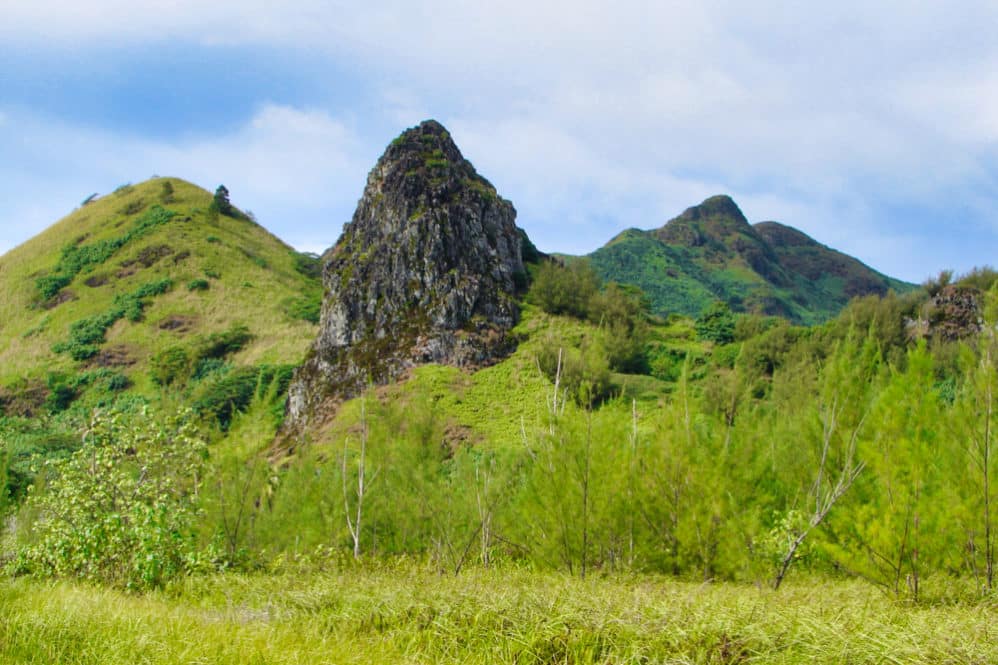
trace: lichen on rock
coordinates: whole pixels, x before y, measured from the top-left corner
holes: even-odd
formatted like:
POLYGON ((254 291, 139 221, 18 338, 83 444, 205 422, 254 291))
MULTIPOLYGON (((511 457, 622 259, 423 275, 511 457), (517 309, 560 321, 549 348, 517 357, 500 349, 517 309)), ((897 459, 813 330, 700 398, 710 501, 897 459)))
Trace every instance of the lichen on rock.
POLYGON ((331 402, 355 396, 368 385, 395 381, 414 365, 433 362, 462 366, 482 366, 496 361, 512 349, 509 331, 517 322, 516 287, 523 282, 522 233, 515 225, 515 209, 462 155, 443 125, 430 119, 396 137, 369 174, 366 187, 352 219, 335 245, 323 255, 324 298, 319 335, 305 364, 298 371, 290 389, 287 422, 290 430, 301 430, 331 402))

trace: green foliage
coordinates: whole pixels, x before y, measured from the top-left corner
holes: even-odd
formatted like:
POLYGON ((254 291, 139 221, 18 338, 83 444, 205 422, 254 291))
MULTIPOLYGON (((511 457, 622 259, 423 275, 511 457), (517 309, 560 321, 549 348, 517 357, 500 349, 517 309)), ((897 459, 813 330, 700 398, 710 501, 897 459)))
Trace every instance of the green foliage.
POLYGON ((317 293, 313 296, 290 297, 283 300, 281 304, 282 308, 286 315, 292 319, 308 321, 308 322, 318 324, 320 319, 322 300, 321 293, 317 293))
POLYGON ((210 286, 209 282, 205 279, 196 279, 189 282, 187 286, 188 291, 203 291, 208 290, 210 286))
POLYGON ((150 373, 153 380, 157 385, 167 386, 182 382, 186 377, 190 369, 191 361, 186 349, 179 346, 174 346, 163 349, 153 356, 150 362, 150 373))
POLYGON ((307 277, 317 280, 321 278, 322 268, 322 264, 321 257, 317 254, 306 252, 292 252, 295 270, 299 273, 307 277))
POLYGON ((169 180, 164 180, 161 187, 160 202, 164 204, 169 204, 175 202, 175 193, 173 185, 169 180))
POLYGON ((604 332, 603 345, 607 353, 607 357, 610 368, 618 372, 644 374, 650 371, 646 346, 649 338, 649 326, 647 321, 649 305, 643 293, 634 287, 628 287, 613 283, 609 283, 600 291, 593 294, 587 307, 589 320, 597 324, 604 332))
POLYGON ((64 374, 49 373, 46 383, 49 390, 49 393, 45 401, 45 407, 51 413, 57 413, 67 410, 78 395, 77 386, 72 383, 64 374))
POLYGON ((49 274, 36 279, 36 290, 40 300, 47 301, 55 297, 61 289, 70 284, 77 274, 90 270, 94 267, 102 264, 127 244, 146 235, 158 226, 169 222, 176 213, 154 205, 147 213, 135 221, 130 231, 122 236, 85 245, 71 244, 64 247, 58 264, 49 274))
POLYGON ((798 324, 820 323, 836 316, 852 297, 872 293, 884 293, 890 288, 901 294, 913 291, 915 286, 883 276, 851 258, 834 251, 791 229, 775 224, 749 225, 742 219, 708 213, 699 219, 678 219, 661 229, 650 231, 628 229, 588 257, 602 280, 637 285, 648 295, 653 313, 662 316, 677 313, 696 317, 715 300, 725 301, 736 311, 780 316, 798 324))
POLYGON ((68 458, 47 461, 46 483, 33 487, 24 510, 35 517, 8 567, 12 573, 46 577, 70 577, 132 589, 154 588, 201 565, 193 538, 192 526, 197 515, 197 491, 207 448, 189 424, 178 418, 161 424, 145 415, 126 420, 118 413, 95 415, 83 438, 83 446, 68 458))
POLYGON ((167 279, 142 285, 133 292, 116 296, 112 308, 100 314, 77 321, 70 325, 70 337, 68 341, 55 344, 52 349, 56 353, 68 353, 73 360, 81 361, 95 356, 104 342, 106 332, 120 319, 125 318, 133 322, 141 320, 144 309, 148 303, 149 298, 165 293, 172 288, 172 281, 167 279))
POLYGON ((735 340, 735 318, 726 302, 715 301, 712 305, 705 309, 696 322, 696 331, 699 339, 713 342, 717 344, 728 344, 735 340))
POLYGON ((228 189, 223 185, 219 185, 215 192, 211 206, 212 211, 225 216, 232 216, 234 210, 230 202, 228 189))
POLYGON ((550 314, 572 316, 582 319, 587 317, 590 300, 597 291, 599 286, 598 279, 588 263, 582 260, 573 262, 566 266, 554 261, 549 261, 542 263, 535 276, 527 297, 528 302, 538 305, 542 310, 550 314))
POLYGON ((225 331, 210 334, 199 342, 196 355, 198 359, 207 358, 221 358, 242 350, 254 337, 246 325, 237 325, 225 331))
MULTIPOLYGON (((225 358, 245 347, 254 338, 245 325, 238 325, 226 331, 211 334, 196 341, 193 347, 173 346, 162 349, 154 355, 150 362, 150 376, 156 384, 162 386, 184 386, 190 378, 199 382, 226 365, 225 358)), ((239 379, 233 379, 237 384, 239 379)), ((249 370, 253 368, 243 368, 249 370)))
POLYGON ((584 339, 579 347, 567 343, 566 339, 556 336, 550 336, 544 340, 537 350, 537 362, 542 372, 553 382, 558 378, 560 390, 582 405, 591 406, 601 403, 612 395, 614 388, 607 353, 601 342, 596 339, 584 339))
POLYGON ((223 431, 228 429, 235 414, 246 409, 254 398, 261 397, 269 391, 282 396, 286 392, 295 367, 286 365, 279 366, 261 365, 255 366, 235 367, 223 373, 218 372, 205 375, 192 399, 192 407, 196 413, 216 420, 223 431))

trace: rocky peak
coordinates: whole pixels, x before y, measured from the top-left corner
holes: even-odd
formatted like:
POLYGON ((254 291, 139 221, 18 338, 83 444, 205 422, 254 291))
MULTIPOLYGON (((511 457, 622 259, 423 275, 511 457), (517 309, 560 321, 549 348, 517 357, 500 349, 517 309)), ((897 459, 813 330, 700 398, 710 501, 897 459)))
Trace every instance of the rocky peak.
POLYGON ((717 195, 704 200, 701 204, 686 209, 683 213, 651 233, 666 244, 690 248, 698 248, 711 263, 722 264, 734 258, 743 262, 772 284, 784 286, 789 284, 789 278, 782 269, 772 248, 749 223, 740 209, 731 197, 724 195, 717 195))
POLYGON ((676 219, 693 221, 714 218, 724 218, 730 220, 736 224, 748 224, 747 220, 741 210, 730 196, 724 195, 715 195, 705 200, 699 205, 690 207, 676 219))
POLYGON ((369 175, 364 192, 351 221, 334 247, 324 254, 323 280, 326 291, 318 337, 308 360, 298 372, 290 390, 288 422, 291 428, 300 428, 331 401, 354 396, 368 384, 395 381, 412 365, 433 362, 465 366, 490 364, 510 350, 509 330, 517 322, 518 312, 513 295, 523 275, 521 231, 515 226, 515 210, 466 160, 443 125, 431 119, 403 133, 390 144, 369 175))
POLYGON ((686 209, 683 213, 668 222, 661 228, 653 232, 661 241, 671 244, 692 247, 697 247, 712 243, 723 243, 726 236, 737 234, 745 235, 755 238, 756 234, 738 206, 728 195, 717 195, 707 199, 700 204, 686 209))

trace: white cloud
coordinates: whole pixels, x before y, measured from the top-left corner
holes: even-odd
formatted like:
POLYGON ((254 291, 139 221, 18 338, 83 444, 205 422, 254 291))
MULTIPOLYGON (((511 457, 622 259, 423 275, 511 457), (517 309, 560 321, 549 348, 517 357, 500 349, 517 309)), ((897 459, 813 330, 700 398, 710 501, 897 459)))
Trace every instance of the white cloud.
MULTIPOLYGON (((399 129, 432 115, 449 124, 469 158, 518 206, 521 222, 551 249, 590 250, 625 226, 652 227, 713 192, 732 192, 754 219, 775 217, 883 268, 916 278, 944 267, 913 265, 931 260, 933 229, 882 216, 891 208, 944 209, 946 200, 962 201, 977 217, 949 222, 981 230, 993 204, 998 153, 997 5, 992 2, 906 2, 805 4, 772 0, 759 3, 568 0, 471 3, 460 0, 348 2, 320 0, 215 0, 90 0, 16 0, 4 7, 0 39, 19 48, 170 44, 166 47, 231 44, 290 49, 359 73, 379 98, 361 101, 399 129)), ((371 135, 337 121, 343 109, 311 111, 275 106, 263 108, 249 124, 223 138, 164 144, 107 134, 96 171, 122 181, 170 169, 210 186, 223 181, 267 223, 327 206, 344 222, 361 190, 364 175, 391 135, 365 143, 354 137, 371 135)), ((316 235, 288 222, 288 238, 316 235)), ((79 134, 68 127, 59 143, 72 147, 79 134)), ((58 170, 91 169, 82 159, 58 170)), ((43 153, 60 159, 56 145, 43 153)))
POLYGON ((59 219, 93 191, 107 192, 119 184, 143 179, 153 174, 178 176, 210 189, 224 182, 239 206, 253 210, 263 225, 291 244, 312 249, 333 244, 343 222, 347 221, 363 186, 369 165, 350 128, 323 112, 269 104, 259 109, 245 125, 228 135, 172 143, 151 141, 34 119, 22 113, 12 114, 0 137, 5 159, 0 168, 0 198, 24 202, 0 213, 0 251, 5 251, 59 219))

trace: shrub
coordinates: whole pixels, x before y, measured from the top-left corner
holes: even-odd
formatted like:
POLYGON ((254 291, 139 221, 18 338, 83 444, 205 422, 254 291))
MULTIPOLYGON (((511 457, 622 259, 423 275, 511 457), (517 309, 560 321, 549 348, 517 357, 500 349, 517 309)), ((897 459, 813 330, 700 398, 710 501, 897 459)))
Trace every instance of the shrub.
POLYGON ((231 365, 221 358, 203 358, 197 361, 191 374, 191 380, 196 382, 201 381, 210 376, 226 372, 231 369, 231 365))
POLYGON ((643 374, 650 372, 646 348, 648 337, 648 328, 647 319, 650 306, 642 291, 638 288, 610 282, 604 289, 593 294, 587 307, 589 319, 604 330, 604 345, 610 366, 614 371, 643 374))
POLYGON ((723 345, 731 343, 735 337, 735 318, 729 306, 724 301, 715 301, 705 309, 695 323, 695 329, 699 339, 723 345))
POLYGON ((320 256, 316 254, 306 252, 304 253, 292 252, 295 270, 301 274, 311 278, 317 279, 321 278, 322 268, 322 264, 320 256))
POLYGON ((253 337, 246 325, 238 325, 226 331, 219 333, 213 333, 202 340, 197 353, 197 358, 221 358, 241 350, 253 337))
POLYGON ((319 323, 321 312, 321 294, 317 294, 313 297, 304 296, 300 297, 291 297, 287 298, 282 301, 282 308, 286 315, 295 320, 304 320, 313 323, 319 323))
POLYGON ((141 285, 135 292, 117 296, 111 309, 103 313, 74 322, 70 327, 70 340, 55 344, 52 348, 55 353, 68 353, 74 360, 81 361, 92 357, 98 353, 100 345, 104 343, 107 330, 123 317, 133 322, 141 320, 148 298, 164 293, 172 287, 172 281, 168 279, 141 285))
POLYGON ((573 316, 577 318, 586 318, 590 299, 598 291, 599 281, 587 260, 576 260, 567 266, 555 261, 549 261, 542 264, 527 295, 528 301, 537 305, 549 314, 573 316))
POLYGON ((190 365, 190 358, 186 350, 182 347, 170 347, 155 354, 150 361, 150 371, 153 381, 160 386, 168 386, 186 379, 190 365))
POLYGON ((165 180, 162 185, 160 197, 160 201, 165 204, 171 203, 175 200, 174 193, 174 188, 170 180, 165 180))
POLYGON ((579 348, 572 347, 559 337, 553 336, 543 340, 537 354, 537 362, 543 373, 553 382, 559 374, 559 352, 560 354, 560 369, 559 386, 569 396, 582 406, 594 406, 604 401, 612 396, 614 387, 611 380, 610 368, 605 351, 601 344, 593 340, 584 340, 579 348))
POLYGON ((187 287, 189 291, 204 291, 209 289, 209 282, 205 279, 195 279, 188 283, 187 287))
POLYGON ((160 424, 144 413, 126 423, 121 414, 96 415, 84 435, 82 447, 66 459, 46 461, 49 481, 28 491, 27 514, 36 516, 30 527, 28 543, 21 546, 7 567, 9 572, 44 577, 68 577, 133 589, 158 588, 169 580, 198 567, 200 563, 194 540, 194 525, 198 513, 197 494, 207 448, 188 421, 179 418, 160 424))
POLYGON ((294 366, 284 365, 276 366, 262 365, 260 366, 236 367, 212 380, 204 382, 193 402, 193 408, 195 412, 215 419, 223 430, 227 430, 235 414, 246 409, 255 397, 261 397, 270 390, 279 395, 286 391, 293 375, 294 366))

